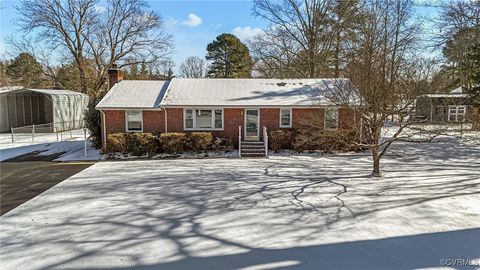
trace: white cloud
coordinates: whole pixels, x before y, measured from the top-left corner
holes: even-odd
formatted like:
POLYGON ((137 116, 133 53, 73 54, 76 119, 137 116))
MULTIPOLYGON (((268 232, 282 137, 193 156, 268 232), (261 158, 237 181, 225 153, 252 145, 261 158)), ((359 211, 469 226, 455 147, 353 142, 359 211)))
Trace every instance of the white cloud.
POLYGON ((182 21, 182 23, 180 24, 185 25, 191 27, 195 27, 199 26, 202 22, 202 18, 197 15, 193 13, 189 13, 187 17, 187 20, 182 21))
POLYGON ((245 27, 235 27, 232 32, 235 35, 241 40, 243 41, 247 41, 252 39, 257 35, 263 32, 263 30, 259 28, 253 28, 249 26, 245 27))

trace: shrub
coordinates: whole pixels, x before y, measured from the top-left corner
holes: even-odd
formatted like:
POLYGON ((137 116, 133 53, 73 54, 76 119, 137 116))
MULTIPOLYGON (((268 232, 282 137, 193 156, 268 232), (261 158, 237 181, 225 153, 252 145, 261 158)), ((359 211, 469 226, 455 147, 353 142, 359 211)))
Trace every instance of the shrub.
POLYGON ((127 152, 127 134, 123 133, 115 133, 113 134, 109 134, 107 137, 107 142, 106 149, 107 153, 119 153, 126 154, 127 152))
POLYGON ((233 150, 234 148, 234 144, 232 139, 228 138, 225 138, 217 137, 213 140, 212 145, 212 149, 216 151, 222 151, 229 152, 233 150))
POLYGON ((177 133, 171 132, 173 133, 162 133, 160 136, 160 143, 163 150, 168 153, 172 154, 176 153, 180 153, 184 151, 186 147, 186 134, 184 133, 177 133))
POLYGON ((125 154, 129 153, 135 156, 141 156, 146 154, 152 157, 159 149, 159 143, 157 138, 154 134, 150 133, 116 133, 107 135, 107 153, 120 153, 125 154))
POLYGON ((280 130, 275 130, 270 132, 268 140, 269 140, 269 146, 272 150, 277 151, 281 149, 293 149, 294 138, 295 136, 295 131, 290 129, 278 129, 280 130))
POLYGON ((139 156, 147 154, 148 156, 152 156, 159 151, 160 146, 158 138, 154 134, 150 133, 130 133, 128 137, 128 152, 134 155, 139 156))
POLYGON ((308 150, 315 150, 319 148, 318 144, 317 146, 318 140, 318 134, 316 133, 320 132, 316 130, 312 130, 300 129, 297 133, 294 139, 293 146, 293 150, 300 152, 308 150))
MULTIPOLYGON (((97 104, 103 97, 107 91, 101 91, 96 95, 89 97, 89 102, 87 108, 84 113, 84 122, 85 126, 89 131, 90 134, 89 139, 95 148, 100 148, 102 145, 101 122, 101 115, 100 111, 95 108, 97 104)), ((108 137, 107 140, 108 142, 108 137)))
POLYGON ((361 150, 352 143, 356 140, 356 134, 355 130, 325 130, 307 129, 303 129, 299 130, 295 137, 293 145, 294 150, 299 151, 307 151, 320 150, 325 152, 330 153, 334 151, 344 151, 361 150))
POLYGON ((212 133, 208 132, 193 132, 189 134, 188 139, 188 145, 190 149, 196 152, 201 152, 207 150, 211 145, 213 140, 213 136, 212 133))

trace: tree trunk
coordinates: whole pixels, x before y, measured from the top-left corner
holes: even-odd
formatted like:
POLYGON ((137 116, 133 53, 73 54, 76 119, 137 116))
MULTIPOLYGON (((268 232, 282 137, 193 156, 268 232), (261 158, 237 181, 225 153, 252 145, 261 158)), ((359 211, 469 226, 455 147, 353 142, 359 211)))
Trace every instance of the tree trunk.
POLYGON ((373 165, 372 176, 377 177, 381 177, 382 175, 380 169, 380 155, 378 147, 374 147, 373 149, 372 147, 372 153, 373 165))
POLYGON ((80 90, 82 93, 87 94, 88 89, 87 82, 87 78, 84 65, 83 57, 80 50, 80 52, 76 57, 77 68, 79 72, 80 86, 81 89, 80 90))
POLYGON ((479 105, 475 107, 474 106, 472 117, 472 130, 480 130, 480 105, 479 105))
POLYGON ((335 78, 339 78, 340 76, 340 61, 339 57, 340 53, 340 45, 341 41, 340 32, 339 30, 336 34, 336 38, 334 54, 334 62, 335 60, 334 67, 334 74, 335 78))

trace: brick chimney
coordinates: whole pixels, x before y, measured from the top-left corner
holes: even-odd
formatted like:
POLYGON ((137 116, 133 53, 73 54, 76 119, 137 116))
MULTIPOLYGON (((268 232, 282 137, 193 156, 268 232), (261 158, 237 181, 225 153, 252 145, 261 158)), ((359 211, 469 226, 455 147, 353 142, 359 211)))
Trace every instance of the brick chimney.
POLYGON ((113 64, 111 68, 108 72, 109 84, 109 89, 111 89, 115 83, 119 82, 119 81, 123 80, 123 71, 119 69, 117 65, 115 64, 113 64))

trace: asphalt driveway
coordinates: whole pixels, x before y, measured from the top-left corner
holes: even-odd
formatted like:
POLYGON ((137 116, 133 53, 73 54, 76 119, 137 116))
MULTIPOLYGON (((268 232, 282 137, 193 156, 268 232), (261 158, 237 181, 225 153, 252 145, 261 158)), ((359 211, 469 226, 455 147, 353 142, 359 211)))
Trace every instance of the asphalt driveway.
MULTIPOLYGON (((347 155, 312 157, 275 157, 268 159, 215 159, 100 162, 62 182, 33 199, 0 217, 0 265, 6 269, 327 269, 424 269, 441 267, 449 259, 478 259, 480 255, 480 171, 480 145, 447 141, 435 144, 422 144, 414 149, 404 145, 398 148, 416 155, 393 155, 383 160, 384 178, 369 178, 370 162, 369 156, 347 155)), ((459 269, 471 269, 476 266, 454 266, 459 269)))
POLYGON ((61 153, 53 155, 39 156, 35 153, 30 153, 0 163, 0 214, 2 215, 33 198, 62 181, 83 170, 91 166, 94 162, 54 162, 50 161, 61 155, 61 153))

